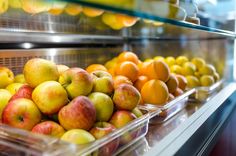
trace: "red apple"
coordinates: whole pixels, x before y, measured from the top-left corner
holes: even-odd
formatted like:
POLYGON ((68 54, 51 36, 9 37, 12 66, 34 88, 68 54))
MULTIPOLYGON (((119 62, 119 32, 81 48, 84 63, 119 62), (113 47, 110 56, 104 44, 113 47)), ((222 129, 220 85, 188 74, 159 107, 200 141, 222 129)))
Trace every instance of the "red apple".
POLYGON ((112 115, 113 113, 114 105, 112 99, 107 95, 103 93, 97 92, 93 92, 95 93, 92 93, 87 97, 91 100, 95 107, 96 111, 96 120, 99 121, 108 121, 112 115))
POLYGON ((60 123, 66 130, 75 129, 82 129, 89 130, 93 125, 96 120, 96 110, 94 106, 90 100, 87 97, 83 96, 79 96, 74 99, 67 105, 62 108, 59 112, 58 117, 60 123))
POLYGON ((41 118, 41 114, 39 110, 35 104, 31 100, 23 98, 20 98, 10 101, 3 111, 2 116, 2 122, 9 125, 14 127, 23 129, 30 130, 38 123, 40 122, 41 118))
MULTIPOLYGON (((99 139, 105 136, 110 133, 116 129, 113 125, 107 122, 97 122, 94 126, 90 131, 91 134, 97 139, 99 139)), ((99 155, 105 156, 109 156, 113 154, 114 154, 117 149, 119 145, 119 139, 116 139, 112 141, 100 148, 99 149, 99 155)))
POLYGON ((59 75, 57 67, 55 63, 51 61, 43 59, 38 58, 34 58, 30 60, 24 65, 24 67, 23 71, 25 79, 27 83, 28 84, 32 87, 35 88, 35 87, 43 82, 48 81, 57 81, 59 77, 59 75))
POLYGON ((21 86, 17 92, 15 92, 17 93, 13 95, 10 100, 11 101, 15 99, 20 98, 32 99, 32 94, 33 90, 30 86, 25 84, 26 85, 21 86))
POLYGON ((114 89, 113 84, 113 80, 111 74, 109 74, 109 73, 105 71, 98 70, 91 73, 91 74, 93 78, 93 92, 101 92, 109 95, 112 94, 112 93, 114 89))
POLYGON ((68 99, 66 90, 61 86, 61 84, 55 81, 46 81, 37 86, 34 90, 32 94, 32 98, 36 105, 37 105, 41 112, 48 115, 56 113, 65 105, 69 102, 68 99))
POLYGON ((126 125, 131 121, 137 118, 136 117, 133 113, 132 113, 128 111, 123 110, 119 110, 115 112, 111 118, 109 122, 117 128, 120 128, 126 125))
POLYGON ((40 123, 36 125, 35 125, 31 131, 34 133, 43 134, 52 136, 57 137, 61 137, 65 132, 64 128, 60 126, 60 125, 55 122, 51 121, 45 121, 40 123))
POLYGON ((89 94, 92 90, 93 86, 93 82, 92 78, 88 72, 80 68, 71 68, 62 73, 62 74, 59 79, 59 81, 63 87, 67 90, 68 96, 69 94, 70 99, 72 99, 76 97, 81 95, 85 95, 85 96, 89 94))
POLYGON ((136 88, 131 85, 127 84, 122 84, 116 88, 114 93, 113 100, 117 109, 126 110, 130 110, 130 111, 134 109, 140 102, 141 98, 141 96, 139 92, 136 88))
POLYGON ((8 85, 5 89, 6 89, 13 95, 18 91, 20 87, 24 85, 23 83, 12 83, 8 85))

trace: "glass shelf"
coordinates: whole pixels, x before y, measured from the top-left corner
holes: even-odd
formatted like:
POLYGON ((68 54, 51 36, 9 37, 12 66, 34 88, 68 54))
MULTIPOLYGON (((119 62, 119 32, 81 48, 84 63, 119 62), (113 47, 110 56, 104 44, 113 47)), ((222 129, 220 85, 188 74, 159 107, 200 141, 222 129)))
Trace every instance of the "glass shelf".
POLYGON ((60 0, 63 1, 71 2, 75 3, 90 7, 98 8, 119 13, 127 14, 128 15, 138 17, 145 19, 157 21, 174 25, 188 28, 195 29, 207 32, 214 33, 221 35, 230 37, 234 37, 236 36, 235 32, 201 25, 188 22, 184 21, 188 18, 191 17, 196 17, 198 10, 196 5, 192 3, 182 1, 174 0, 170 0, 170 2, 167 2, 159 0, 118 0, 114 1, 106 0, 60 0))

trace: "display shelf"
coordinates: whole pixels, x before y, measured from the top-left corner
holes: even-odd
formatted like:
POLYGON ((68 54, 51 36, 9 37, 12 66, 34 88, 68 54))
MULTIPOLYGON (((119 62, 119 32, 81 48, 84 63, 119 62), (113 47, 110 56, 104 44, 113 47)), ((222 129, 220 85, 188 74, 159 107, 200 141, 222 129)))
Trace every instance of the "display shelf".
POLYGON ((131 147, 121 153, 119 153, 123 156, 128 155, 132 156, 143 155, 147 156, 152 155, 164 155, 162 156, 171 155, 197 155, 198 153, 207 152, 207 148, 213 139, 220 131, 223 127, 230 115, 233 111, 235 107, 235 100, 236 92, 235 94, 236 86, 234 82, 225 86, 218 94, 214 95, 209 101, 205 102, 200 102, 198 101, 194 102, 190 101, 185 109, 184 109, 169 120, 161 124, 153 124, 149 126, 149 130, 145 138, 138 143, 137 143, 135 147, 131 147))
POLYGON ((125 2, 121 0, 122 1, 111 1, 113 2, 106 0, 62 0, 64 1, 71 2, 79 4, 90 7, 98 8, 114 12, 125 14, 132 16, 139 17, 143 19, 147 19, 157 21, 174 25, 188 28, 195 29, 211 33, 215 33, 221 35, 232 37, 235 37, 235 32, 205 26, 196 24, 194 24, 184 21, 186 18, 188 14, 193 15, 197 13, 196 7, 195 4, 181 1, 180 2, 181 5, 168 3, 163 1, 147 0, 130 0, 125 2))

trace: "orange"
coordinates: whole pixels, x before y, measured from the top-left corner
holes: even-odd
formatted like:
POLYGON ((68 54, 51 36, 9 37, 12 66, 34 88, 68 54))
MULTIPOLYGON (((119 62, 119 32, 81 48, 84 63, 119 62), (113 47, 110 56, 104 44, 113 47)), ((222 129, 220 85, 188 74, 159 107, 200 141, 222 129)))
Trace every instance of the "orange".
POLYGON ((125 83, 126 84, 134 85, 133 84, 127 77, 120 75, 116 76, 115 76, 113 80, 114 83, 114 87, 115 89, 120 85, 125 83))
POLYGON ((148 80, 149 79, 145 76, 139 76, 137 80, 135 81, 134 85, 141 93, 141 90, 143 86, 148 80))
POLYGON ((115 74, 115 68, 112 68, 108 69, 108 71, 114 78, 115 74))
POLYGON ((145 75, 145 67, 148 66, 146 65, 150 63, 148 62, 141 62, 143 63, 139 63, 138 66, 139 71, 139 75, 145 75))
POLYGON ((129 27, 134 25, 138 20, 138 18, 129 16, 122 14, 116 14, 116 18, 118 22, 122 23, 125 27, 129 27))
POLYGON ((126 51, 121 53, 120 53, 118 57, 118 62, 121 63, 119 62, 129 61, 134 63, 138 65, 139 64, 139 60, 136 54, 132 52, 126 51))
POLYGON ((121 75, 125 76, 131 80, 133 82, 135 82, 138 77, 139 70, 138 69, 137 65, 132 62, 128 61, 124 61, 126 62, 119 63, 116 67, 115 72, 116 75, 121 75))
POLYGON ((169 93, 174 93, 178 87, 179 84, 177 79, 174 74, 170 74, 169 80, 166 82, 166 84, 168 88, 169 93))
POLYGON ((176 97, 183 94, 183 90, 182 90, 179 88, 177 88, 175 92, 172 94, 176 97))
POLYGON ((104 11, 100 9, 96 9, 87 7, 83 7, 83 12, 86 16, 90 17, 94 17, 102 15, 104 11))
POLYGON ((113 68, 117 63, 117 57, 114 57, 114 58, 106 62, 104 66, 108 69, 113 68))
POLYGON ((106 69, 107 68, 100 64, 92 64, 90 65, 86 68, 86 70, 88 73, 92 73, 93 71, 100 70, 108 72, 108 70, 106 69))
POLYGON ((75 16, 81 13, 83 9, 80 5, 72 4, 67 4, 66 9, 65 7, 65 11, 68 15, 75 16))
POLYGON ((187 80, 184 76, 180 75, 175 75, 178 81, 178 88, 179 88, 183 90, 185 90, 185 89, 187 85, 187 80))
POLYGON ((169 79, 170 71, 168 66, 165 62, 161 61, 154 60, 152 61, 147 63, 143 65, 143 69, 142 69, 145 75, 150 79, 157 79, 161 80, 165 82, 169 79))
POLYGON ((144 102, 146 103, 159 105, 163 105, 167 102, 169 95, 168 89, 165 83, 162 81, 155 79, 151 80, 150 80, 144 84, 143 88, 142 86, 141 94, 144 102))
POLYGON ((168 102, 172 101, 175 97, 173 94, 169 93, 168 102))

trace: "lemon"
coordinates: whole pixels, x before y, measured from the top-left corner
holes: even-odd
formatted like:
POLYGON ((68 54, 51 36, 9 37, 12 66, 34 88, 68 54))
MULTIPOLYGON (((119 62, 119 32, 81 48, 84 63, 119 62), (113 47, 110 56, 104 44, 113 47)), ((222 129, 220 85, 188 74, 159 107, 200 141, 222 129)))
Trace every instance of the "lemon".
POLYGON ((114 59, 108 61, 105 63, 105 67, 108 69, 113 68, 117 63, 117 57, 112 58, 114 59))
POLYGON ((153 60, 161 61, 165 61, 165 58, 161 56, 157 56, 153 58, 155 59, 153 60))
POLYGON ((182 68, 182 75, 186 75, 184 76, 189 75, 194 75, 195 71, 196 71, 196 67, 193 63, 189 62, 188 62, 184 63, 184 64, 182 68))
POLYGON ((148 58, 143 61, 145 62, 150 62, 154 60, 152 59, 148 58))
POLYGON ((177 74, 181 74, 182 72, 182 67, 178 65, 173 65, 170 67, 170 71, 173 73, 177 74))
POLYGON ((200 74, 203 75, 213 75, 216 71, 214 66, 210 64, 207 64, 203 66, 199 69, 200 74))
POLYGON ((213 74, 213 77, 215 81, 215 82, 219 80, 220 78, 219 74, 216 72, 213 74))
POLYGON ((175 58, 170 56, 168 57, 166 57, 165 62, 169 65, 167 66, 171 66, 175 64, 175 58))
POLYGON ((178 56, 176 59, 176 64, 181 65, 185 64, 184 63, 189 61, 189 59, 185 56, 178 56))
POLYGON ((188 76, 186 76, 187 82, 187 87, 192 88, 200 86, 200 83, 197 77, 190 75, 188 76))
POLYGON ((191 61, 197 68, 198 69, 199 69, 207 63, 204 62, 206 61, 201 58, 197 57, 193 58, 191 61))
POLYGON ((195 76, 200 79, 201 75, 200 73, 196 71, 194 74, 194 76, 195 76))
POLYGON ((201 86, 210 86, 214 84, 214 80, 213 76, 207 75, 203 75, 200 79, 201 86))
POLYGON ((21 0, 8 0, 9 2, 9 6, 13 8, 21 8, 22 4, 21 5, 21 0))
POLYGON ((0 3, 0 14, 1 14, 7 11, 8 9, 8 0, 1 0, 0 3))

